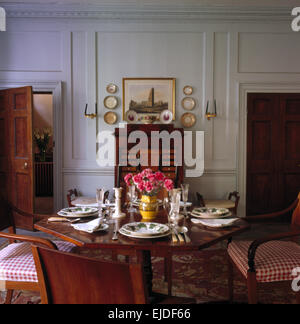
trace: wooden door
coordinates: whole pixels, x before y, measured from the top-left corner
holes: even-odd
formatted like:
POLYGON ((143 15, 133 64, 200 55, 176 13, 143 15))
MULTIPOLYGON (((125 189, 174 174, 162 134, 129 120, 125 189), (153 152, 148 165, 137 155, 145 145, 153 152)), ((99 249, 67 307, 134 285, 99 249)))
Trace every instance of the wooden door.
POLYGON ((288 206, 294 200, 295 200, 300 189, 300 94, 248 94, 248 118, 247 157, 247 215, 261 214, 276 211, 288 206))
POLYGON ((33 149, 32 120, 33 114, 32 103, 33 99, 31 87, 23 87, 25 88, 12 89, 8 90, 9 94, 9 126, 10 160, 11 186, 10 196, 12 203, 19 208, 25 211, 32 213, 34 204, 34 196, 33 161, 33 149))

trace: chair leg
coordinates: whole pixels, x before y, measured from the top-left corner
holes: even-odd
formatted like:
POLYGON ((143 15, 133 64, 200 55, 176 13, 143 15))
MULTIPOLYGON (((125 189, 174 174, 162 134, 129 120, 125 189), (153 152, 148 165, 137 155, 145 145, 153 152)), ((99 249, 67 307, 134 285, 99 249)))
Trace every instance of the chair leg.
POLYGON ((228 294, 229 302, 232 303, 234 299, 234 270, 232 261, 229 255, 228 256, 228 294))
POLYGON ((6 298, 5 300, 5 304, 11 304, 14 290, 7 290, 6 298))
POLYGON ((258 303, 257 286, 256 274, 257 273, 248 271, 247 283, 248 293, 248 303, 251 304, 256 304, 258 303))
POLYGON ((300 292, 297 292, 296 294, 296 298, 297 304, 300 304, 300 292))

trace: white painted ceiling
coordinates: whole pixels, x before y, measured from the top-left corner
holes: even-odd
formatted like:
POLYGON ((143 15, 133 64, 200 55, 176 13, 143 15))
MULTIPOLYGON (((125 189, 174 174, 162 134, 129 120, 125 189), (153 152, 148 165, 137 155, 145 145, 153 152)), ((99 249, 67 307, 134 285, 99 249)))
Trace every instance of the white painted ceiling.
POLYGON ((90 6, 105 5, 111 6, 112 5, 120 5, 153 6, 151 5, 160 6, 195 6, 236 6, 241 7, 245 6, 250 7, 254 6, 257 7, 293 7, 300 6, 299 0, 15 0, 11 1, 5 0, 0 0, 0 4, 23 4, 32 5, 36 4, 43 5, 90 5, 90 6))

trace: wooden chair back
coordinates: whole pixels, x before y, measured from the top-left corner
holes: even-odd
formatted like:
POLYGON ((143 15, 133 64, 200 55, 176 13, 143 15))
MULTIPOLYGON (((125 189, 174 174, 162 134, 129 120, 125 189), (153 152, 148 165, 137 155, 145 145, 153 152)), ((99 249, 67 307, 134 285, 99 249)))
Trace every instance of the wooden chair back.
POLYGON ((12 216, 11 209, 6 199, 4 199, 0 194, 0 231, 8 228, 13 226, 13 220, 12 216))
POLYGON ((232 198, 234 198, 235 206, 233 211, 236 216, 237 212, 238 206, 240 199, 239 193, 236 191, 232 192, 230 192, 229 195, 228 200, 232 200, 232 198))
POLYGON ((203 196, 198 192, 196 192, 197 203, 199 207, 205 207, 205 204, 203 196))
POLYGON ((78 194, 77 189, 70 189, 67 194, 67 199, 69 208, 70 207, 75 207, 72 204, 72 200, 74 200, 77 196, 78 198, 78 194))
POLYGON ((292 216, 292 225, 300 226, 300 192, 299 192, 297 200, 297 204, 295 209, 294 210, 292 216))
POLYGON ((42 304, 145 304, 147 300, 145 280, 141 264, 132 264, 112 262, 105 262, 98 260, 67 253, 46 249, 41 247, 33 246, 32 248, 40 285, 42 304))

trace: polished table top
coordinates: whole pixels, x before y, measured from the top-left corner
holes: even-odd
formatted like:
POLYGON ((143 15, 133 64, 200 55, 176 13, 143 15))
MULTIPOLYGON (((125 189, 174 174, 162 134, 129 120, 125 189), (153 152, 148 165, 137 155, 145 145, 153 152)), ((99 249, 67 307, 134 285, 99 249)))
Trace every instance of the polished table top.
MULTIPOLYGON (((104 232, 98 232, 90 234, 76 230, 72 227, 70 223, 54 222, 48 222, 47 218, 38 222, 34 225, 35 229, 52 235, 72 243, 80 247, 95 249, 107 248, 110 249, 129 249, 153 251, 197 251, 211 246, 221 241, 232 237, 246 231, 250 228, 249 224, 241 219, 234 223, 234 226, 220 229, 213 229, 207 228, 202 225, 192 223, 189 218, 183 220, 184 224, 188 229, 188 235, 191 240, 190 243, 173 243, 171 236, 154 239, 134 239, 118 234, 118 241, 113 241, 112 238, 116 225, 110 224, 109 229, 104 232)), ((141 214, 127 214, 124 218, 120 219, 118 226, 120 227, 127 223, 141 221, 141 214)), ((157 218, 152 222, 167 224, 167 216, 165 212, 161 211, 157 218)))

